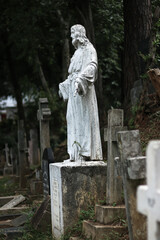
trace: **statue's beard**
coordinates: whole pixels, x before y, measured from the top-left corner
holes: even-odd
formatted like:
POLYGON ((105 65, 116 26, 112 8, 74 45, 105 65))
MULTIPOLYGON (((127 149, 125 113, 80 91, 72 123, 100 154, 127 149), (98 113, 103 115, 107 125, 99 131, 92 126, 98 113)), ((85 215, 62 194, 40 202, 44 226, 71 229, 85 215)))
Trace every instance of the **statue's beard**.
POLYGON ((72 40, 72 44, 75 48, 76 50, 78 47, 78 41, 79 43, 78 39, 74 38, 72 40))

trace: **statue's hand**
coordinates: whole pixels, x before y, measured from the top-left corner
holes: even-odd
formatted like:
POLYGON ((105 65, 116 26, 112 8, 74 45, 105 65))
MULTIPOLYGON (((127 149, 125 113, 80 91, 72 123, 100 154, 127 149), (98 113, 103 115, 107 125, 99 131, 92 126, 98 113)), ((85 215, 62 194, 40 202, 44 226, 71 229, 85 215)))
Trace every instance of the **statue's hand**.
POLYGON ((78 92, 79 94, 81 90, 81 83, 80 85, 81 80, 78 78, 77 78, 74 84, 75 84, 75 87, 74 98, 78 92))

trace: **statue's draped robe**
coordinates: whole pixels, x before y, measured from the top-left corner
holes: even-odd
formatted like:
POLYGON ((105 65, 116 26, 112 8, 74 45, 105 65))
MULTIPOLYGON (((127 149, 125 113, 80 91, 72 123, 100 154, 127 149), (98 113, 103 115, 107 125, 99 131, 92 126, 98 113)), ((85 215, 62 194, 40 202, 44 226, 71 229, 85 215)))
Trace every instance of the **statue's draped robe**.
POLYGON ((90 42, 88 42, 76 50, 73 56, 68 70, 69 74, 68 78, 63 82, 59 86, 61 92, 64 100, 68 100, 67 111, 67 140, 68 152, 71 159, 76 161, 80 159, 80 156, 90 157, 91 160, 102 160, 102 152, 100 135, 97 102, 94 85, 96 79, 97 71, 97 55, 95 50, 93 46, 90 42), (80 92, 75 94, 75 82, 77 78, 80 85, 80 92))

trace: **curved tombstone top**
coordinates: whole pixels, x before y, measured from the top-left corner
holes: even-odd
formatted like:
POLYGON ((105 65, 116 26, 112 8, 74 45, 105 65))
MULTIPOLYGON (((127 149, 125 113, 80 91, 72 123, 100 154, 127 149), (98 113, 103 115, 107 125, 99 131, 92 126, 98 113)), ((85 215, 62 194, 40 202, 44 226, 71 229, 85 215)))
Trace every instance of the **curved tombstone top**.
POLYGON ((42 159, 48 161, 48 163, 54 163, 55 161, 54 160, 54 156, 53 152, 51 148, 45 148, 44 150, 42 159))

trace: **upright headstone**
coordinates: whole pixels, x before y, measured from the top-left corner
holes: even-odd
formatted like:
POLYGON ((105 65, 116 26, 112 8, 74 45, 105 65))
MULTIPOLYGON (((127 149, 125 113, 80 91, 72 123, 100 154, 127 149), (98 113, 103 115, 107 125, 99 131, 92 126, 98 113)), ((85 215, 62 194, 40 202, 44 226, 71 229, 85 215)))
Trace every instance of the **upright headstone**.
POLYGON ((19 120, 18 125, 18 147, 19 163, 19 169, 20 183, 20 187, 22 188, 26 187, 26 181, 25 176, 27 165, 27 158, 26 153, 27 149, 26 138, 24 126, 24 122, 23 120, 19 120))
POLYGON ((118 132, 118 144, 120 152, 120 164, 123 182, 124 193, 126 210, 127 219, 129 232, 129 239, 132 240, 146 240, 146 219, 140 214, 136 211, 136 192, 138 185, 143 184, 145 184, 145 157, 141 157, 141 150, 139 132, 138 130, 134 130, 132 131, 128 131, 118 132))
POLYGON ((122 194, 123 190, 122 189, 122 181, 121 177, 117 176, 116 172, 114 159, 119 156, 117 140, 117 132, 122 131, 128 129, 125 127, 123 127, 123 110, 121 109, 113 109, 108 111, 108 128, 105 129, 104 136, 104 141, 107 141, 108 145, 107 146, 107 155, 108 153, 107 162, 107 185, 106 198, 106 202, 107 204, 120 203, 122 198, 122 194))
POLYGON ((29 155, 30 163, 34 165, 38 165, 40 160, 39 157, 38 139, 37 129, 30 129, 30 134, 29 149, 29 155))
POLYGON ((42 167, 43 183, 43 190, 44 196, 50 195, 50 182, 49 169, 49 165, 52 163, 54 163, 54 156, 51 148, 46 148, 43 153, 42 167))
POLYGON ((5 152, 6 162, 6 166, 10 166, 11 164, 9 162, 9 152, 8 143, 5 143, 5 150, 4 148, 5 152))
POLYGON ((48 106, 48 99, 46 98, 40 98, 39 101, 39 109, 37 113, 38 118, 40 126, 40 143, 41 159, 41 163, 42 165, 42 161, 43 153, 45 148, 49 148, 50 146, 50 140, 49 123, 50 117, 51 115, 51 111, 49 107, 48 106))
POLYGON ((160 141, 151 141, 148 146, 147 149, 147 185, 143 186, 139 186, 137 192, 137 207, 138 211, 148 217, 148 228, 147 230, 148 234, 148 240, 159 240, 160 238, 160 141))

